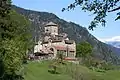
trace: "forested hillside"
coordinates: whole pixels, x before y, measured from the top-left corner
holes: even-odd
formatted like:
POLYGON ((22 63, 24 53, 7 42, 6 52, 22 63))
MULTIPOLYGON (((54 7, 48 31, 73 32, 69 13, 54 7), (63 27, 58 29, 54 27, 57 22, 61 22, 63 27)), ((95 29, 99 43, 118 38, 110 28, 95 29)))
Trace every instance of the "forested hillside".
POLYGON ((86 28, 72 22, 68 22, 62 19, 61 19, 52 13, 45 12, 41 12, 29 10, 24 9, 19 7, 13 6, 13 9, 17 11, 18 13, 23 15, 27 18, 32 22, 32 33, 34 38, 36 35, 37 39, 36 41, 37 41, 42 38, 43 35, 42 35, 44 31, 44 25, 49 22, 51 21, 59 25, 59 32, 62 32, 67 33, 69 38, 75 40, 77 44, 78 43, 82 41, 86 41, 90 43, 94 48, 94 54, 93 56, 97 57, 97 58, 111 62, 117 64, 119 62, 118 57, 119 56, 115 54, 118 54, 118 50, 117 52, 116 48, 101 42, 94 37, 94 36, 90 34, 86 28))

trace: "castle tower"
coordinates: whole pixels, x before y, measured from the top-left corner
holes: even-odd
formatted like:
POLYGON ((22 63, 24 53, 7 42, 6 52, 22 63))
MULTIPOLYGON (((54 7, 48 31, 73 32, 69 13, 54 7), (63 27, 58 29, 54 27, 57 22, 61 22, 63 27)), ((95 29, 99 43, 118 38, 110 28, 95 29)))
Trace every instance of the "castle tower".
POLYGON ((54 36, 57 35, 58 35, 58 25, 52 22, 48 22, 50 23, 46 24, 45 29, 45 33, 47 33, 54 36))

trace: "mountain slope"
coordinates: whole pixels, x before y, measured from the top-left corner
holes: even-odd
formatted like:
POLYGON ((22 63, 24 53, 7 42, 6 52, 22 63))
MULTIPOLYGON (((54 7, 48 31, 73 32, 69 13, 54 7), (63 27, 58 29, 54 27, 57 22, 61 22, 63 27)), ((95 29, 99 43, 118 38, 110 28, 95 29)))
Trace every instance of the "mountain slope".
POLYGON ((120 56, 120 41, 109 41, 105 42, 105 43, 115 47, 114 50, 117 54, 118 55, 120 56))
POLYGON ((117 48, 120 48, 120 41, 107 41, 106 43, 111 45, 117 48))
POLYGON ((116 64, 118 62, 118 58, 116 54, 117 54, 115 50, 114 51, 114 47, 111 46, 101 42, 98 40, 92 35, 87 31, 87 29, 79 25, 72 22, 68 22, 64 20, 59 18, 55 15, 52 13, 45 12, 41 12, 29 10, 25 10, 25 9, 14 6, 13 5, 13 9, 17 11, 19 13, 23 15, 27 18, 32 22, 33 36, 34 37, 36 36, 37 37, 36 41, 37 41, 42 38, 43 35, 42 35, 44 31, 44 25, 49 22, 51 21, 59 25, 59 32, 62 32, 67 33, 69 38, 75 40, 77 44, 78 43, 82 41, 86 41, 90 43, 94 48, 94 56, 100 59, 104 60, 109 61, 116 64))

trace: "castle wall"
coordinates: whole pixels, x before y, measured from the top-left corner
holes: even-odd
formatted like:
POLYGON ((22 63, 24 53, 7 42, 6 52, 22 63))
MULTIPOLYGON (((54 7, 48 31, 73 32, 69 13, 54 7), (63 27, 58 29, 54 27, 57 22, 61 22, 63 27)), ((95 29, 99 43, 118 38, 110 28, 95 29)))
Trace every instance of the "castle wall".
POLYGON ((50 33, 52 35, 58 35, 58 27, 56 26, 49 26, 45 27, 45 33, 50 33))
POLYGON ((59 34, 58 36, 58 26, 55 24, 51 22, 49 23, 45 26, 45 32, 44 30, 45 34, 44 37, 43 42, 38 42, 38 45, 35 45, 34 49, 34 53, 37 52, 43 51, 41 52, 43 53, 48 54, 51 53, 49 54, 53 53, 53 58, 55 58, 58 53, 62 53, 67 57, 71 58, 75 58, 76 54, 76 45, 75 41, 70 40, 67 38, 67 34, 61 35, 59 34))
POLYGON ((58 27, 51 26, 51 35, 58 35, 58 27))
POLYGON ((40 49, 41 51, 43 46, 39 44, 37 45, 35 45, 34 48, 34 53, 39 52, 40 52, 40 49))
MULTIPOLYGON (((56 42, 52 43, 50 42, 46 44, 43 44, 43 47, 52 48, 53 46, 55 50, 56 48, 56 51, 58 50, 59 51, 63 51, 64 52, 66 56, 73 58, 76 56, 76 46, 75 42, 72 44, 65 44, 64 40, 61 42, 56 42)), ((54 54, 57 54, 58 52, 54 52, 54 54)))
POLYGON ((45 27, 45 31, 43 32, 47 33, 51 33, 51 27, 49 26, 50 27, 45 27))

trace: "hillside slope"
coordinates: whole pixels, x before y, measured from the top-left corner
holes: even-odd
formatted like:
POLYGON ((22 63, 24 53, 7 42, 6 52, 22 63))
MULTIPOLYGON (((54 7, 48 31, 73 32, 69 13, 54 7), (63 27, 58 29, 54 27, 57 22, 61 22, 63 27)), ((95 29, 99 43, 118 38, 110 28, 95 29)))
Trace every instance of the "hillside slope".
POLYGON ((33 32, 32 30, 33 36, 34 37, 36 36, 37 37, 36 41, 37 41, 42 38, 43 35, 42 35, 44 31, 44 25, 49 22, 51 21, 59 25, 59 32, 62 32, 67 33, 69 38, 76 41, 76 43, 78 43, 82 41, 86 41, 90 43, 94 48, 94 56, 103 60, 109 61, 116 64, 117 63, 119 62, 118 58, 116 54, 119 54, 113 49, 116 47, 113 47, 104 43, 103 43, 98 40, 92 35, 88 32, 86 28, 72 22, 68 22, 64 20, 59 18, 55 15, 52 13, 45 12, 41 12, 29 10, 24 9, 19 7, 13 6, 12 6, 14 10, 15 10, 19 13, 23 15, 27 18, 32 22, 32 26, 33 32))
POLYGON ((109 44, 117 48, 120 48, 120 41, 106 41, 105 43, 109 44))
POLYGON ((66 64, 69 66, 62 65, 58 67, 60 68, 57 68, 57 72, 60 74, 50 74, 52 73, 48 72, 49 68, 48 67, 50 63, 51 62, 30 62, 26 67, 27 72, 26 70, 25 80, 76 80, 74 79, 79 80, 120 80, 120 71, 118 70, 112 70, 104 72, 99 72, 93 71, 84 66, 80 65, 72 64, 66 64), (76 79, 74 76, 74 75, 78 75, 76 76, 80 75, 81 73, 81 76, 76 79), (69 69, 71 70, 75 70, 71 72, 69 72, 69 69), (77 68, 77 72, 76 70, 77 68))

